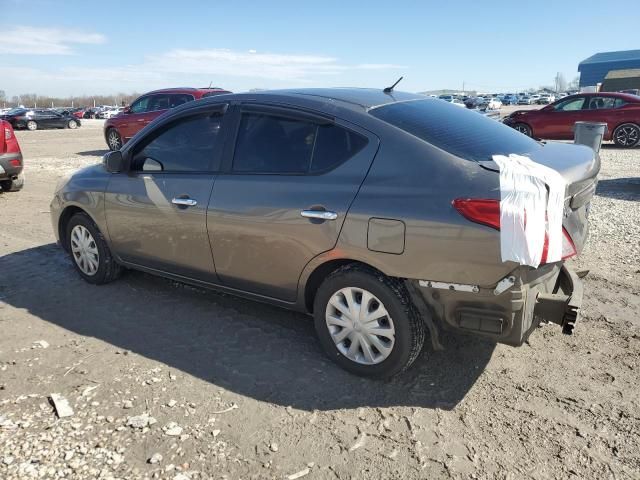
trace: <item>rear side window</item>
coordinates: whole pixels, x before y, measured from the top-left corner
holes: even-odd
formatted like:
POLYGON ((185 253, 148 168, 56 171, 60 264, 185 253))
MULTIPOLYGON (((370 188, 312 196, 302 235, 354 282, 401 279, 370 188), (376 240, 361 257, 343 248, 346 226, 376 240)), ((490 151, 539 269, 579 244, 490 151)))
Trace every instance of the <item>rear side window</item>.
POLYGON ((188 102, 194 100, 194 96, 187 94, 171 94, 169 97, 169 108, 174 108, 178 106, 188 102))
POLYGON ((166 94, 155 95, 151 96, 151 97, 147 111, 150 112, 162 110, 165 110, 169 108, 169 99, 170 95, 166 94))
POLYGON ((243 113, 239 129, 233 163, 233 171, 244 173, 291 174, 319 173, 335 167, 352 157, 367 144, 366 138, 336 125, 319 125, 313 122, 259 113, 243 113))
POLYGON ((370 114, 423 140, 447 152, 464 159, 478 161, 490 160, 494 154, 525 154, 541 148, 537 142, 505 125, 495 120, 488 118, 477 112, 461 108, 442 101, 426 99, 414 101, 393 103, 370 110, 370 114))

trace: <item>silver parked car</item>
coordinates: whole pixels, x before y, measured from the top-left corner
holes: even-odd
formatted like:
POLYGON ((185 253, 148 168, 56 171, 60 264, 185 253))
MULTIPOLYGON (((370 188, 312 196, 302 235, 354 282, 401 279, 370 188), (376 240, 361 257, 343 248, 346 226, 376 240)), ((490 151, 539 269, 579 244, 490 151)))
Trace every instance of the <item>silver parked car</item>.
POLYGON ((582 302, 581 280, 563 261, 581 252, 587 236, 587 213, 600 165, 597 155, 588 147, 537 142, 500 123, 442 101, 408 93, 360 89, 309 89, 222 95, 183 105, 154 120, 120 150, 108 153, 103 163, 80 170, 57 187, 51 206, 53 229, 63 248, 68 251, 79 274, 87 281, 99 285, 116 279, 124 267, 136 269, 311 314, 322 346, 330 357, 352 373, 383 378, 407 369, 420 353, 427 334, 437 348, 441 329, 480 335, 510 345, 521 345, 541 321, 555 322, 570 334, 582 302), (563 260, 535 268, 501 261, 499 174, 491 155, 523 154, 560 172, 567 183, 563 260))

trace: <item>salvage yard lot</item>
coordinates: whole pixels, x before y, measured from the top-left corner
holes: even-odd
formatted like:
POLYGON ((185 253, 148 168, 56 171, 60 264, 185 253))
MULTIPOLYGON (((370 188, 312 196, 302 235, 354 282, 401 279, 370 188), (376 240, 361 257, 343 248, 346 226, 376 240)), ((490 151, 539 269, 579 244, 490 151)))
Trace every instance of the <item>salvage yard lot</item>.
POLYGON ((389 382, 372 381, 351 376, 326 359, 317 345, 311 319, 294 313, 130 271, 119 281, 99 288, 82 281, 61 249, 55 245, 48 210, 56 181, 77 168, 100 161, 105 149, 101 121, 85 120, 81 129, 17 132, 26 162, 26 188, 20 193, 0 194, 0 440, 0 478, 230 478, 285 478, 298 472, 306 478, 640 478, 640 149, 626 150, 603 146, 601 180, 590 211, 591 237, 576 266, 588 270, 582 315, 573 336, 563 336, 556 326, 541 326, 524 346, 517 349, 472 338, 445 336, 446 351, 433 353, 429 345, 411 370, 389 382), (58 420, 49 398, 54 392, 67 398, 75 414, 58 420))

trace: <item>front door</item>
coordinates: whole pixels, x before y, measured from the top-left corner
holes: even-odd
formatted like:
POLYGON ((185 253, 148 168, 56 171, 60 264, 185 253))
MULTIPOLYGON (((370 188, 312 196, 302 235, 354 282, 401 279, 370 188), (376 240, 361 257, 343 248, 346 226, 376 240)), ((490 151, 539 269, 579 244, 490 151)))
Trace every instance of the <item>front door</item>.
POLYGON ((585 104, 585 97, 573 97, 562 102, 556 103, 545 108, 545 115, 542 127, 535 132, 537 137, 548 139, 565 140, 573 139, 573 131, 575 122, 581 120, 581 112, 585 104))
POLYGON ((168 108, 169 94, 152 94, 141 97, 132 104, 127 113, 122 116, 118 123, 118 128, 123 139, 127 141, 143 128, 160 115, 168 108))
POLYGON ((301 111, 265 106, 244 106, 233 112, 238 129, 235 144, 230 145, 225 157, 225 173, 216 180, 208 211, 208 227, 218 275, 223 284, 230 287, 286 301, 295 301, 298 280, 305 265, 317 255, 334 247, 349 207, 364 179, 377 150, 379 140, 371 134, 345 123, 334 123, 301 111))
POLYGON ((109 234, 113 249, 119 257, 130 263, 203 281, 216 282, 216 275, 206 225, 206 212, 219 164, 223 116, 219 107, 218 111, 209 111, 181 118, 166 125, 158 127, 125 152, 131 159, 131 172, 112 175, 105 196, 105 207, 109 234))

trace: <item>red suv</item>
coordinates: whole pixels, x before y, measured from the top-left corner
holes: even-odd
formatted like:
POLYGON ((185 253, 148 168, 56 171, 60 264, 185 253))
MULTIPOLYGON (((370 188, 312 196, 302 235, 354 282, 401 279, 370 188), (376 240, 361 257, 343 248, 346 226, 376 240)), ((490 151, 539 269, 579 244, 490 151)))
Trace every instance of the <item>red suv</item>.
POLYGON ((611 140, 621 147, 636 147, 640 142, 640 97, 628 94, 599 92, 578 94, 565 97, 539 110, 523 110, 514 112, 502 121, 506 124, 531 137, 543 139, 560 140, 569 140, 573 138, 573 129, 576 121, 605 122, 608 126, 604 140, 611 140))
POLYGON ((107 120, 104 125, 105 139, 110 150, 117 150, 140 130, 164 112, 187 102, 207 97, 231 92, 218 88, 172 88, 149 92, 139 97, 121 113, 107 120))
POLYGON ((22 175, 23 167, 23 159, 20 147, 11 124, 7 121, 0 119, 0 190, 9 191, 18 191, 24 186, 24 176, 22 175))

